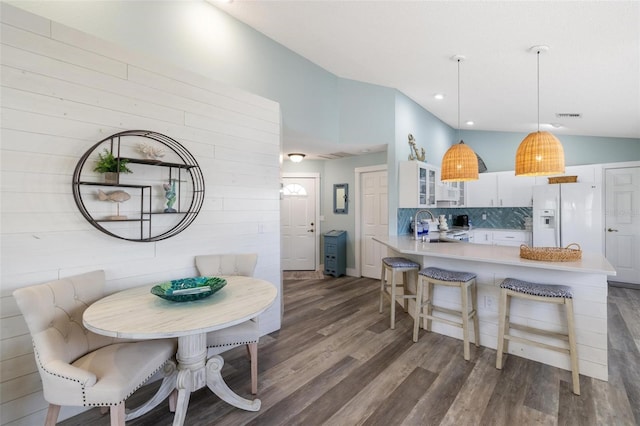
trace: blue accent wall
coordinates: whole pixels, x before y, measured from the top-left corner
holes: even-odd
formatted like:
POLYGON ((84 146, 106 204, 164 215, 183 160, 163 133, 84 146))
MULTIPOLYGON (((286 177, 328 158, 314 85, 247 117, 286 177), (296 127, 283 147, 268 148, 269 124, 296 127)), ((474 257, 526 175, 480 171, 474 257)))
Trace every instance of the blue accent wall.
MULTIPOLYGON (((565 161, 567 166, 627 161, 640 161, 640 139, 565 135, 553 132, 556 137, 561 141, 565 154, 565 161)), ((489 172, 515 170, 515 155, 520 142, 526 137, 526 133, 462 130, 462 139, 483 159, 489 172)))
MULTIPOLYGON (((396 89, 340 78, 204 1, 12 1, 16 6, 143 54, 158 58, 178 67, 260 95, 280 103, 282 110, 283 138, 288 142, 307 144, 388 144, 389 231, 391 235, 409 228, 398 221, 402 212, 398 210, 398 162, 406 160, 410 152, 406 135, 413 134, 419 147, 425 147, 427 162, 439 166, 444 154, 450 145, 457 142, 456 131, 396 89)), ((556 133, 564 146, 568 165, 591 164, 640 160, 640 139, 566 136, 556 133)), ((461 136, 483 159, 490 171, 513 170, 516 149, 526 133, 516 133, 462 130, 461 136)), ((509 209, 464 209, 476 226, 518 227, 523 213, 509 209), (488 224, 482 224, 481 215, 486 210, 488 224)), ((351 183, 354 168, 361 165, 355 160, 334 163, 331 159, 330 166, 305 164, 311 169, 321 170, 324 188, 339 180, 351 183)), ((331 226, 352 229, 355 218, 349 213, 347 226, 340 217, 331 226)), ((373 165, 382 158, 374 156, 362 160, 373 165)), ((349 267, 353 266, 353 252, 349 251, 349 267)), ((332 192, 323 192, 323 200, 332 192)), ((442 209, 454 214, 455 209, 442 209)), ((284 165, 286 171, 296 170, 284 165)))
MULTIPOLYGON (((448 224, 451 229, 455 216, 466 214, 473 228, 489 228, 512 229, 525 229, 525 217, 532 217, 532 208, 528 207, 516 208, 431 208, 429 209, 436 217, 440 215, 446 215, 448 224), (486 219, 482 219, 482 214, 486 214, 486 219)), ((397 218, 398 222, 397 235, 405 235, 410 234, 410 223, 411 219, 419 209, 399 208, 397 218)))
POLYGON ((418 148, 425 148, 426 161, 439 167, 443 156, 451 144, 455 142, 455 133, 452 128, 416 103, 401 92, 397 92, 395 98, 395 140, 388 150, 388 177, 389 229, 390 235, 394 235, 398 226, 396 212, 398 208, 398 162, 408 160, 411 149, 408 143, 408 134, 413 134, 418 148))

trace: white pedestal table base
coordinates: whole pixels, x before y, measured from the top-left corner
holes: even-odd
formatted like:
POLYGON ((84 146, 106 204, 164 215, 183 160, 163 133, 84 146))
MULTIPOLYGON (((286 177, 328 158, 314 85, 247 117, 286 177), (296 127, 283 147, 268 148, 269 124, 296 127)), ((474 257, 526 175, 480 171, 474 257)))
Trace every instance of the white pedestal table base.
POLYGON ((262 402, 258 399, 250 400, 241 397, 231 390, 224 381, 221 374, 224 361, 219 355, 214 355, 207 362, 206 333, 179 337, 177 358, 178 364, 178 373, 176 381, 176 388, 178 392, 175 415, 173 425, 180 426, 184 424, 187 409, 191 393, 206 386, 222 400, 238 408, 249 411, 259 411, 262 402))

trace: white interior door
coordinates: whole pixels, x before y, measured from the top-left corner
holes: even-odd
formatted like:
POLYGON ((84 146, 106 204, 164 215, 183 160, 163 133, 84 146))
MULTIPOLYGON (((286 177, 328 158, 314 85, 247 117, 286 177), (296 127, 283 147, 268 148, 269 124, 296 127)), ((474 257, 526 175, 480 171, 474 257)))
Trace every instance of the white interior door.
POLYGON ((611 280, 622 282, 640 284, 640 167, 630 167, 628 168, 606 169, 605 174, 606 196, 605 216, 606 238, 606 257, 616 270, 618 274, 611 280))
POLYGON ((282 245, 281 261, 283 270, 316 270, 316 234, 317 230, 316 217, 316 178, 286 177, 283 180, 283 192, 281 204, 281 223, 282 245))
POLYGON ((386 247, 379 243, 372 240, 373 237, 381 237, 388 236, 388 206, 387 171, 380 171, 361 173, 361 191, 362 195, 361 212, 361 257, 361 276, 378 279, 380 278, 381 260, 386 254, 386 247))

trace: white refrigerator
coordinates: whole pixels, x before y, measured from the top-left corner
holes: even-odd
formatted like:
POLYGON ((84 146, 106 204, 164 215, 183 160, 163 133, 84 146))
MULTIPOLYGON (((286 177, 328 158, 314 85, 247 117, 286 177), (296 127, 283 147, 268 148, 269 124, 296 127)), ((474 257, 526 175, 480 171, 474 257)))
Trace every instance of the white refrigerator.
POLYGON ((600 185, 592 183, 565 183, 534 186, 533 191, 533 247, 565 247, 572 243, 579 244, 583 252, 603 253, 603 238, 602 195, 600 185))

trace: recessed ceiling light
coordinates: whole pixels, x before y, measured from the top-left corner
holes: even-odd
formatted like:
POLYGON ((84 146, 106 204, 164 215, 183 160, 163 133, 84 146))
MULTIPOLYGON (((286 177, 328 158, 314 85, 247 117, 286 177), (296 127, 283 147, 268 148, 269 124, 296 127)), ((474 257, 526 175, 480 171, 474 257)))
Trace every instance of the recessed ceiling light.
POLYGON ((466 125, 473 126, 475 124, 474 121, 469 120, 469 121, 466 122, 466 125))
POLYGON ((445 94, 438 93, 434 95, 434 98, 437 100, 443 100, 445 96, 443 95, 445 94))
POLYGON ((560 128, 564 126, 560 123, 550 123, 550 126, 554 128, 560 128))

